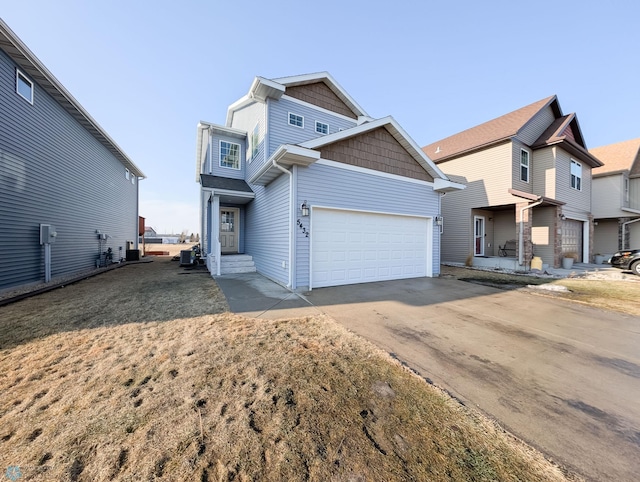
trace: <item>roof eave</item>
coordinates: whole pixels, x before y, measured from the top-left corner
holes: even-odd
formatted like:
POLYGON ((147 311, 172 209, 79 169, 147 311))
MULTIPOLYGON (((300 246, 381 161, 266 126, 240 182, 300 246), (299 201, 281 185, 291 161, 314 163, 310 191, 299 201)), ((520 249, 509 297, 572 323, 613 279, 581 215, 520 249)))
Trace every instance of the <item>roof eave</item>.
POLYGON ((32 78, 81 125, 108 150, 132 173, 139 178, 143 179, 147 177, 124 152, 117 144, 55 77, 17 36, 0 17, 0 47, 32 78))

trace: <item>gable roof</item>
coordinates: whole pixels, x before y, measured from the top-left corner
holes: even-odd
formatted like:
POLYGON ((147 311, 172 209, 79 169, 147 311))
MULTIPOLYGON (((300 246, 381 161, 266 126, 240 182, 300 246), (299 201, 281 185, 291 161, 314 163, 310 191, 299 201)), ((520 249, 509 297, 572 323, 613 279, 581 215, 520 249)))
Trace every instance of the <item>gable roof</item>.
POLYGON ((327 71, 322 72, 291 76, 272 79, 272 81, 280 84, 285 87, 291 87, 312 84, 321 81, 339 98, 344 102, 355 115, 359 117, 369 117, 365 111, 338 83, 327 71))
POLYGON ((604 162, 604 165, 593 170, 593 175, 596 176, 626 171, 633 176, 640 175, 640 138, 639 138, 590 149, 590 153, 604 162))
POLYGON ((348 94, 328 72, 320 72, 315 73, 269 79, 259 76, 255 77, 247 94, 229 106, 227 110, 226 125, 231 126, 234 112, 256 101, 265 102, 267 98, 279 99, 286 91, 286 87, 295 87, 322 82, 353 112, 356 117, 369 117, 362 107, 348 94))
POLYGON ((557 96, 553 95, 494 119, 423 147, 423 151, 436 163, 441 162, 452 157, 469 152, 507 140, 517 135, 540 111, 549 106, 552 108, 557 117, 562 115, 558 101, 557 96))
POLYGON ((303 143, 299 146, 309 149, 317 149, 379 128, 384 127, 414 159, 435 179, 438 178, 448 180, 448 178, 408 135, 391 115, 369 122, 367 122, 355 127, 324 136, 319 137, 303 143))
POLYGON ((570 154, 594 168, 602 166, 602 162, 587 150, 584 141, 578 122, 576 114, 572 113, 558 118, 553 122, 549 126, 531 146, 532 149, 536 149, 561 144, 562 148, 570 154))
POLYGON ((117 144, 53 75, 8 26, 0 17, 0 49, 7 53, 16 64, 26 73, 81 125, 108 150, 131 172, 138 177, 145 178, 145 174, 141 171, 117 144))

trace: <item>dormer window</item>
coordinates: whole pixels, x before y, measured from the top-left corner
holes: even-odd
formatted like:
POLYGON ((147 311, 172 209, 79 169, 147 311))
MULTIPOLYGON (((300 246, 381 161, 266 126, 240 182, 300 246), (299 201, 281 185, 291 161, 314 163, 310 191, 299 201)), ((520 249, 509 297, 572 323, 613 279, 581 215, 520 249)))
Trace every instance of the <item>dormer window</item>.
POLYGON ((289 113, 289 125, 295 126, 300 128, 304 128, 304 117, 293 113, 289 113))
POLYGON ((520 180, 527 183, 529 182, 529 152, 524 149, 521 149, 520 164, 520 180))
POLYGON ((32 81, 24 74, 18 69, 16 69, 16 92, 31 104, 33 104, 33 96, 34 86, 32 81))
POLYGON ((581 191, 582 166, 580 163, 572 159, 571 162, 571 188, 581 191))

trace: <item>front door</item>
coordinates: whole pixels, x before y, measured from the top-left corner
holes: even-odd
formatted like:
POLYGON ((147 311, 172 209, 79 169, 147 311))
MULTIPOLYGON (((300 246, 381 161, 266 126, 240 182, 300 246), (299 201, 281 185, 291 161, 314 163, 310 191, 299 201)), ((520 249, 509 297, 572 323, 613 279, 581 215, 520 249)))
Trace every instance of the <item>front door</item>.
POLYGON ((239 229, 239 208, 228 208, 222 207, 220 210, 220 230, 219 237, 221 245, 221 253, 238 253, 239 229))
POLYGON ((484 224, 485 218, 481 216, 474 216, 474 256, 484 256, 484 246, 485 228, 484 224))

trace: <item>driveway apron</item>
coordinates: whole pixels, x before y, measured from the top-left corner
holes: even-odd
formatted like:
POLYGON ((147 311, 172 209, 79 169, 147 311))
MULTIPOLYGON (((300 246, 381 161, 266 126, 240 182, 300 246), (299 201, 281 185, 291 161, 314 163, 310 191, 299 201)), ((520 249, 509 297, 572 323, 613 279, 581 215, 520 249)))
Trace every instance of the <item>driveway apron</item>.
POLYGON ((423 376, 448 391, 466 404, 478 408, 496 420, 505 428, 568 468, 592 480, 633 481, 640 472, 640 318, 592 308, 578 304, 518 291, 505 291, 449 279, 415 279, 318 289, 306 294, 307 300, 340 323, 391 353, 423 376))

